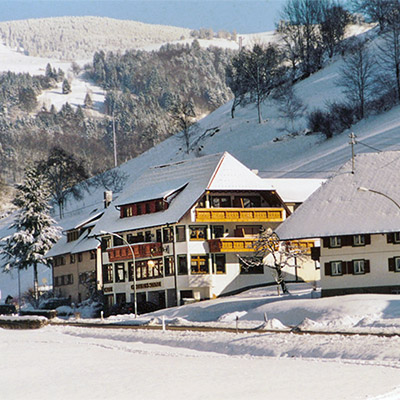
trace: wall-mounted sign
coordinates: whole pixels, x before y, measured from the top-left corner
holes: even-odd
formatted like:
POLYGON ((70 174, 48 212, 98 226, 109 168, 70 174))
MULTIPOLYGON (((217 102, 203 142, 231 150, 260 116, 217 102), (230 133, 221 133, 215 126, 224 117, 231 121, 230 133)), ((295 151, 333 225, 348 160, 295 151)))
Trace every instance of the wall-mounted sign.
POLYGON ((103 291, 104 293, 108 293, 113 292, 113 288, 111 287, 104 287, 103 291))
MULTIPOLYGON (((136 287, 136 289, 143 289, 152 288, 161 287, 161 281, 156 281, 158 282, 153 282, 137 284, 136 287)), ((134 290, 134 285, 131 286, 132 290, 134 290)))

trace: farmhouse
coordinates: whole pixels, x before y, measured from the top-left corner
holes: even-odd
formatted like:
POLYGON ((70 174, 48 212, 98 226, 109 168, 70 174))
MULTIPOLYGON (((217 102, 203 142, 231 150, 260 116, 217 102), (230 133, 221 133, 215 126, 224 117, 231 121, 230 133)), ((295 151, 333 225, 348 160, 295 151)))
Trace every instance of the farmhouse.
POLYGON ((355 158, 354 168, 351 160, 345 164, 341 169, 306 200, 276 231, 282 240, 321 238, 322 247, 313 249, 313 257, 321 262, 321 289, 322 296, 356 293, 400 293, 400 207, 397 202, 400 198, 400 152, 394 151, 377 153, 361 154, 355 158))

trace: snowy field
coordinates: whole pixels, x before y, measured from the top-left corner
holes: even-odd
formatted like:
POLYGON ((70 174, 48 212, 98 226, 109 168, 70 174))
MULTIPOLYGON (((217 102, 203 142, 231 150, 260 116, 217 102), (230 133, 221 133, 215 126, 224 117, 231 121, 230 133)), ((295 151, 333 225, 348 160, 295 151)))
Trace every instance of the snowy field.
POLYGON ((163 310, 134 319, 132 315, 113 317, 97 322, 100 326, 92 328, 65 325, 49 326, 36 330, 0 330, 0 352, 3 369, 0 375, 1 398, 9 400, 18 399, 125 399, 237 399, 356 400, 360 399, 395 400, 400 399, 400 336, 303 334, 264 332, 253 328, 261 326, 271 329, 282 329, 286 325, 299 325, 304 329, 349 331, 351 327, 365 333, 387 329, 400 334, 400 298, 396 296, 361 295, 326 298, 311 298, 310 286, 291 284, 291 296, 277 296, 274 287, 250 290, 239 295, 163 310), (215 331, 199 332, 189 330, 175 331, 168 329, 169 325, 235 326, 236 316, 240 316, 238 326, 249 330, 240 333, 215 331), (116 322, 128 324, 141 323, 159 324, 163 315, 167 323, 167 330, 144 330, 100 327, 105 323, 116 322))
MULTIPOLYGON (((1 397, 8 400, 27 399, 136 399, 230 399, 322 399, 326 400, 349 399, 400 399, 399 361, 388 362, 341 359, 340 354, 344 347, 360 346, 361 338, 325 337, 302 337, 300 341, 288 334, 234 334, 222 333, 158 332, 72 328, 64 327, 48 327, 33 331, 0 331, 0 349, 3 368, 0 377, 1 397), (303 355, 301 350, 326 347, 334 357, 318 358, 303 355), (293 352, 278 357, 272 355, 276 350, 291 347, 293 352)), ((363 347, 376 346, 400 348, 400 339, 390 339, 390 344, 379 338, 362 339, 363 347)))

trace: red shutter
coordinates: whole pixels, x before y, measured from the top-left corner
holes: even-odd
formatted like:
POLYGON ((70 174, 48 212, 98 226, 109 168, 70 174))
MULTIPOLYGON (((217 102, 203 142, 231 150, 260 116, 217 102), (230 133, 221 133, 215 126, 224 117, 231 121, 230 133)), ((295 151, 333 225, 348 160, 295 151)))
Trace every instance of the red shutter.
POLYGON ((122 206, 120 209, 120 218, 124 218, 125 214, 124 216, 125 207, 122 206))
POLYGON ((370 261, 368 260, 364 260, 364 269, 365 273, 370 273, 370 261))
POLYGON ((329 248, 330 241, 329 237, 324 237, 323 240, 323 247, 328 248, 329 248))
POLYGON ((388 261, 389 270, 390 272, 394 272, 395 270, 395 259, 393 258, 389 258, 388 261))
POLYGON ((369 234, 364 235, 365 237, 365 245, 370 245, 371 243, 371 235, 369 234))
POLYGON ((387 243, 394 243, 394 233, 389 233, 386 235, 387 241, 387 243))
POLYGON ((325 276, 329 276, 333 275, 331 273, 331 264, 329 263, 325 263, 325 276))
POLYGON ((348 261, 350 262, 347 262, 347 268, 348 274, 354 274, 354 266, 352 261, 348 261))

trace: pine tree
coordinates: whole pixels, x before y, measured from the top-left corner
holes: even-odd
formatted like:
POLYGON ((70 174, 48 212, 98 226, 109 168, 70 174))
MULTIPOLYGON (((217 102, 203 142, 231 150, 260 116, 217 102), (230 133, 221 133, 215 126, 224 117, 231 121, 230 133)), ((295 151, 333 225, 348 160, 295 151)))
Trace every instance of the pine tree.
POLYGON ((71 93, 71 87, 69 81, 66 79, 64 79, 62 85, 62 92, 63 94, 67 94, 71 93))
POLYGON ((11 227, 15 232, 6 239, 5 243, 0 251, 5 254, 9 261, 5 268, 9 270, 15 268, 20 270, 33 267, 34 279, 34 295, 37 302, 38 298, 38 275, 37 268, 38 264, 48 265, 48 260, 43 257, 51 247, 59 238, 60 228, 55 225, 55 221, 49 216, 49 192, 47 183, 36 167, 25 170, 25 178, 23 183, 17 186, 17 192, 13 204, 18 207, 15 219, 11 227))

